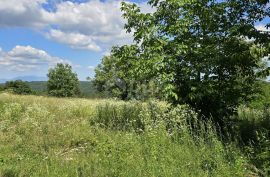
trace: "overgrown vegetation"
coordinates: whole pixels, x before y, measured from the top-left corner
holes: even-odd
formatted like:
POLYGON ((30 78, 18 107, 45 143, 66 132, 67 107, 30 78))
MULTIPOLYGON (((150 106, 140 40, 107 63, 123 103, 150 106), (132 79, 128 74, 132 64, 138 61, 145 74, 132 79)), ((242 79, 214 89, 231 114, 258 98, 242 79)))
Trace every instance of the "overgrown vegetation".
POLYGON ((128 3, 122 3, 123 16, 127 21, 125 27, 127 31, 133 34, 134 44, 112 48, 110 56, 106 56, 96 71, 96 83, 98 90, 102 91, 106 90, 122 99, 134 98, 138 99, 141 92, 136 94, 137 88, 152 81, 162 97, 175 104, 188 104, 199 113, 201 118, 211 118, 222 127, 227 126, 228 118, 235 113, 238 106, 251 101, 254 94, 258 93, 260 80, 264 78, 270 73, 263 58, 268 59, 270 35, 268 32, 257 30, 255 24, 269 16, 269 8, 266 1, 250 1, 246 2, 239 0, 234 1, 196 0, 181 1, 177 0, 149 0, 148 2, 156 11, 152 13, 142 13, 140 9, 136 4, 128 3))
MULTIPOLYGON (((242 153, 249 157, 248 161, 256 174, 260 176, 269 176, 270 157, 269 150, 270 134, 269 103, 269 84, 263 81, 269 74, 268 64, 270 49, 269 43, 270 39, 270 32, 258 30, 255 25, 269 17, 270 10, 268 1, 250 1, 246 2, 238 0, 234 1, 196 0, 189 1, 167 0, 149 0, 148 3, 156 10, 152 13, 142 13, 140 9, 136 4, 128 3, 122 3, 123 17, 128 21, 125 25, 127 32, 132 33, 134 38, 134 43, 130 45, 118 46, 113 47, 110 55, 103 58, 101 64, 97 67, 94 83, 98 91, 117 97, 123 100, 146 100, 150 98, 169 101, 173 106, 161 116, 167 132, 170 122, 175 126, 174 118, 181 115, 185 110, 178 111, 173 115, 169 114, 178 109, 180 105, 187 105, 198 114, 195 120, 187 116, 175 125, 183 126, 183 122, 188 122, 188 132, 193 135, 199 133, 198 139, 204 139, 200 132, 202 126, 212 121, 211 128, 219 130, 217 135, 222 142, 235 142, 242 153)), ((126 105, 117 109, 112 105, 106 105, 100 108, 98 121, 102 127, 117 128, 128 130, 132 127, 138 130, 144 131, 146 126, 144 122, 147 118, 141 118, 137 109, 133 110, 126 105), (125 110, 129 110, 131 115, 136 115, 133 123, 128 121, 125 110), (112 116, 110 118, 106 117, 107 114, 112 116)), ((141 105, 135 107, 142 111, 141 105)), ((156 127, 152 123, 151 128, 156 127)), ((194 136, 188 137, 194 140, 194 136)))
POLYGON ((33 91, 28 84, 29 83, 20 80, 16 80, 14 81, 10 81, 6 82, 3 88, 4 90, 8 90, 16 94, 20 94, 24 95, 31 94, 35 93, 33 91))
POLYGON ((126 102, 111 100, 62 99, 31 96, 17 96, 6 94, 0 94, 0 103, 0 138, 1 142, 0 147, 0 175, 5 176, 161 176, 241 176, 256 175, 256 171, 251 165, 248 158, 240 152, 235 143, 224 144, 218 139, 217 132, 209 122, 193 124, 197 129, 196 133, 192 133, 189 118, 195 119, 197 115, 186 106, 180 106, 171 110, 169 104, 158 102, 145 103, 135 102, 126 102))
MULTIPOLYGON (((270 32, 258 30, 255 25, 269 16, 270 9, 268 1, 255 1, 228 0, 224 1, 208 0, 149 0, 148 2, 156 11, 152 13, 143 13, 136 4, 122 2, 123 17, 127 20, 125 27, 128 32, 133 33, 134 44, 113 47, 110 55, 103 58, 101 63, 96 69, 96 75, 93 84, 102 96, 113 98, 105 100, 65 99, 30 96, 21 96, 4 93, 0 94, 0 176, 172 176, 270 176, 270 88, 269 84, 263 81, 270 73, 268 68, 270 32)), ((49 96, 64 97, 72 97, 79 96, 79 80, 69 64, 58 64, 55 68, 49 70, 47 87, 49 96)), ((29 87, 22 81, 7 83, 14 93, 26 94, 29 87)))

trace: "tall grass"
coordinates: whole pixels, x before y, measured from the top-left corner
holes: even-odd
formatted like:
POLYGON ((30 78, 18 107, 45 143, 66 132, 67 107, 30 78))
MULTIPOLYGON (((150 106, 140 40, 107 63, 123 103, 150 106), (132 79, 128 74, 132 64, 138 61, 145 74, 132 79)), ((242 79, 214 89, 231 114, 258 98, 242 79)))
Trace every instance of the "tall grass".
POLYGON ((180 106, 173 109, 167 103, 153 102, 149 103, 133 102, 125 102, 110 100, 63 99, 29 96, 17 96, 5 94, 0 94, 0 176, 6 177, 17 176, 124 176, 242 176, 254 175, 249 168, 248 160, 238 149, 234 144, 224 144, 218 139, 215 131, 210 122, 197 124, 198 131, 193 134, 191 130, 190 120, 196 119, 196 114, 186 106, 180 106))
POLYGON ((237 135, 239 135, 244 151, 248 154, 251 161, 256 167, 260 169, 260 173, 264 176, 270 176, 270 109, 265 107, 260 109, 259 108, 255 109, 243 106, 239 108, 237 120, 239 121, 236 128, 237 135))

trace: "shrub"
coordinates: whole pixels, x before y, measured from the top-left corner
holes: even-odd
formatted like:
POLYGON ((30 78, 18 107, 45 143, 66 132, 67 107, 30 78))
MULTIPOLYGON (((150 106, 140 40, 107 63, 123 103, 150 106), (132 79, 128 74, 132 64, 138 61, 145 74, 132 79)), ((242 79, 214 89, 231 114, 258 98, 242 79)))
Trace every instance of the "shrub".
POLYGON ((270 148, 270 109, 264 108, 266 109, 254 109, 242 106, 238 111, 238 122, 236 128, 236 135, 240 137, 241 142, 244 147, 245 152, 249 155, 252 162, 256 167, 260 169, 265 176, 269 176, 270 174, 270 148))
POLYGON ((94 118, 90 120, 92 124, 96 124, 102 127, 111 129, 116 130, 127 131, 133 130, 142 132, 143 131, 152 129, 156 127, 160 126, 160 124, 164 125, 169 133, 176 132, 187 131, 191 132, 199 128, 198 125, 202 125, 204 123, 199 123, 197 119, 198 115, 187 105, 179 105, 176 107, 171 107, 170 105, 158 102, 151 101, 144 103, 137 101, 130 101, 128 102, 119 102, 117 103, 107 102, 99 104, 96 108, 96 112, 94 118))
POLYGON ((97 106, 96 111, 95 118, 91 120, 93 124, 98 123, 100 126, 113 129, 120 130, 127 130, 144 131, 146 127, 150 124, 152 125, 153 124, 159 120, 164 112, 163 108, 161 106, 159 107, 158 103, 151 102, 147 103, 137 102, 139 101, 134 101, 132 102, 124 102, 116 103, 116 104, 108 102, 101 104, 97 106))
MULTIPOLYGON (((140 103, 142 102, 119 102, 115 103, 109 102, 102 103, 97 106, 95 116, 90 123, 109 130, 113 133, 120 131, 123 136, 128 132, 133 131, 140 132, 140 137, 136 138, 133 137, 135 147, 130 146, 129 148, 135 149, 145 147, 138 152, 146 159, 147 163, 145 163, 146 167, 140 167, 148 169, 147 166, 160 164, 162 169, 167 158, 174 162, 169 166, 177 166, 181 169, 178 173, 188 176, 245 176, 248 170, 245 171, 246 159, 240 156, 241 154, 234 145, 230 144, 224 145, 220 140, 214 125, 211 121, 203 122, 197 119, 198 115, 187 105, 178 105, 176 108, 169 105, 156 102, 140 103), (192 169, 196 166, 196 171, 190 172, 186 171, 182 166, 192 169), (140 145, 135 141, 139 141, 140 145)), ((118 154, 122 159, 124 154, 123 150, 126 149, 122 143, 118 142, 122 145, 109 148, 110 158, 116 160, 118 154)), ((157 169, 153 172, 157 175, 163 174, 163 171, 157 169)), ((125 141, 129 141, 128 137, 125 141)), ((114 162, 119 164, 119 161, 114 162)))
POLYGON ((5 87, 3 87, 7 90, 9 90, 9 89, 16 94, 21 94, 25 95, 28 94, 32 94, 33 92, 29 85, 28 84, 28 83, 21 80, 17 80, 13 81, 9 81, 5 83, 5 87))
POLYGON ((254 109, 246 107, 240 107, 238 111, 238 115, 237 120, 238 118, 238 123, 236 128, 241 138, 242 142, 246 144, 259 142, 259 138, 257 135, 262 133, 266 135, 269 140, 270 138, 270 109, 254 109))

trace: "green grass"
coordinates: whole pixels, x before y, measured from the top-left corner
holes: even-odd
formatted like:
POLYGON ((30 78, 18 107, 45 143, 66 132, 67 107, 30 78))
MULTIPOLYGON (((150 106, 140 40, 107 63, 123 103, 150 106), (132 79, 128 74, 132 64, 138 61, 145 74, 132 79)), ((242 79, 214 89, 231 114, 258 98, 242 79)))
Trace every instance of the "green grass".
POLYGON ((62 99, 33 96, 19 96, 2 93, 0 98, 0 176, 4 177, 19 176, 97 176, 202 176, 256 176, 251 171, 246 157, 242 155, 234 144, 224 144, 218 140, 215 132, 210 123, 200 125, 196 134, 192 134, 187 120, 196 115, 183 105, 170 111, 168 104, 159 102, 148 103, 132 102, 125 102, 113 100, 62 99))

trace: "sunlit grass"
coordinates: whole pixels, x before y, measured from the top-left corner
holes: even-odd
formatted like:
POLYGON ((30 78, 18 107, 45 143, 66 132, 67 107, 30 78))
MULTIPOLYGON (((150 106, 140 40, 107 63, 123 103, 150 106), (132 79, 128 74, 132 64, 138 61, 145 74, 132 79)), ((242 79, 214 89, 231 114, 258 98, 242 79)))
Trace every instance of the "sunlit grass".
POLYGON ((65 99, 31 96, 20 96, 2 93, 0 99, 0 176, 128 176, 245 176, 250 174, 246 159, 233 144, 225 145, 219 141, 210 124, 204 125, 208 128, 201 129, 201 133, 194 136, 190 132, 187 124, 182 122, 186 116, 190 116, 185 107, 181 107, 176 110, 169 111, 167 103, 152 102, 154 103, 127 102, 111 100, 65 99), (144 130, 137 131, 142 128, 133 123, 135 119, 143 124, 144 130), (111 123, 104 126, 104 119, 111 123), (168 117, 171 117, 172 122, 168 122, 168 117), (136 112, 131 111, 136 108, 136 112))

